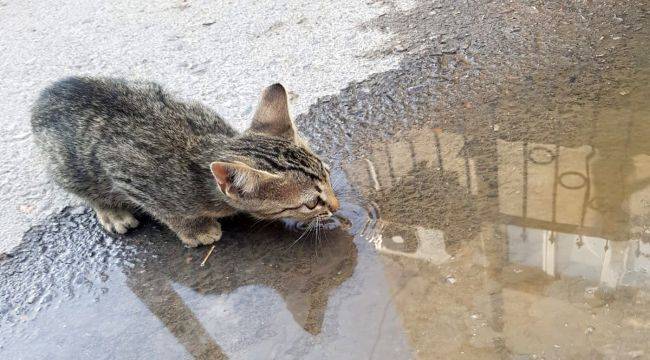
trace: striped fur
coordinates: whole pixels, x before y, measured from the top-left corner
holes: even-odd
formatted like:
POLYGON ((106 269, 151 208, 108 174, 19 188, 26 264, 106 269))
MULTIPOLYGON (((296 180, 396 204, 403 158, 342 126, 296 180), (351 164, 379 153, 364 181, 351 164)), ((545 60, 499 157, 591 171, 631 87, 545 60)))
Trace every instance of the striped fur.
POLYGON ((328 216, 339 207, 329 181, 329 174, 321 160, 313 154, 298 136, 289 116, 285 89, 277 83, 264 91, 250 129, 240 135, 209 108, 199 104, 179 102, 155 83, 126 81, 121 79, 72 77, 59 81, 44 90, 33 107, 32 125, 35 141, 43 151, 51 174, 60 186, 86 200, 96 210, 99 220, 108 231, 122 233, 138 225, 132 213, 139 211, 147 212, 166 224, 190 247, 219 240, 221 233, 217 218, 243 212, 262 218, 290 217, 305 220, 318 216, 328 216), (315 202, 319 205, 313 209, 305 207, 315 202))
POLYGON ((264 170, 272 172, 280 172, 295 171, 300 172, 315 180, 325 181, 326 177, 326 171, 322 163, 310 150, 296 145, 291 141, 284 139, 272 137, 250 136, 244 136, 228 148, 234 153, 242 155, 254 161, 258 167, 264 170))

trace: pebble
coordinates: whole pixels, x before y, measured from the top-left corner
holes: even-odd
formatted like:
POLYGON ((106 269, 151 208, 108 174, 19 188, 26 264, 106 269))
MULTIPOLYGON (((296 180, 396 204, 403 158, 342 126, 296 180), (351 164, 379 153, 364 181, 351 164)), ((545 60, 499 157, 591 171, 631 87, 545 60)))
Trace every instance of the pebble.
POLYGON ((19 206, 19 209, 22 213, 27 214, 31 214, 34 210, 34 206, 30 204, 23 204, 19 206))
POLYGON ((72 215, 80 215, 85 213, 86 212, 86 208, 82 206, 77 206, 71 209, 70 209, 69 213, 72 215))

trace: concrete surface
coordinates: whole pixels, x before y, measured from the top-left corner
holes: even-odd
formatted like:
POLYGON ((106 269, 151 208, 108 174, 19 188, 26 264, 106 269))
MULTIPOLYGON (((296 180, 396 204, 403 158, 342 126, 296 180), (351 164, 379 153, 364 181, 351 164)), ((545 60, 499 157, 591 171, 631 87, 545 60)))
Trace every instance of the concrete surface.
POLYGON ((260 90, 270 83, 281 81, 291 92, 293 114, 301 113, 320 96, 335 93, 352 80, 363 80, 368 74, 396 67, 398 55, 369 56, 391 42, 390 34, 366 28, 362 25, 398 6, 403 9, 410 7, 408 1, 398 5, 356 0, 319 2, 299 0, 277 2, 243 1, 175 1, 135 2, 126 0, 98 2, 76 1, 2 1, 0 5, 0 106, 3 116, 0 126, 0 253, 8 251, 18 244, 23 234, 29 227, 75 201, 55 188, 44 171, 31 140, 29 124, 29 109, 38 92, 50 82, 67 75, 80 74, 141 78, 157 81, 183 98, 199 100, 213 107, 240 130, 245 128, 260 90))

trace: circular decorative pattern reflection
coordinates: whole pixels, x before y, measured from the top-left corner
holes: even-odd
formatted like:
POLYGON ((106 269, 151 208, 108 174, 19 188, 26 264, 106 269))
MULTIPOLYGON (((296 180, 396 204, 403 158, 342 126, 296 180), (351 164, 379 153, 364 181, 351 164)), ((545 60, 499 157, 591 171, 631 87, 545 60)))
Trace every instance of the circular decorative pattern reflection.
POLYGON ((551 163, 555 160, 555 156, 551 150, 547 148, 540 146, 536 146, 531 148, 528 152, 528 159, 535 164, 540 165, 546 165, 551 163))
POLYGON ((567 189, 576 190, 582 188, 586 186, 588 181, 587 177, 583 174, 575 171, 568 171, 560 174, 559 181, 560 185, 567 189), (575 180, 579 180, 576 182, 571 180, 571 178, 575 178, 575 180))

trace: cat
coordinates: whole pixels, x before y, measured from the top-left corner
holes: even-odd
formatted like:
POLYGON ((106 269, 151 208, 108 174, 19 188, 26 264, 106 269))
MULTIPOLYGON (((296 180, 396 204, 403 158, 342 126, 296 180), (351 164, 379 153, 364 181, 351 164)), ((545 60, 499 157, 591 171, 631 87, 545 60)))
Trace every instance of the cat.
POLYGON ((177 100, 156 83, 110 78, 70 77, 58 81, 43 90, 32 108, 31 123, 35 141, 44 155, 49 171, 59 186, 87 201, 94 210, 101 225, 107 232, 122 234, 139 225, 133 214, 143 210, 169 227, 187 247, 210 244, 220 239, 222 234, 218 219, 238 213, 246 213, 260 219, 274 219, 289 218, 304 221, 329 217, 339 209, 339 202, 330 183, 330 170, 299 136, 289 115, 287 95, 283 85, 275 84, 264 89, 250 127, 241 135, 212 110, 198 103, 187 103, 177 100))

